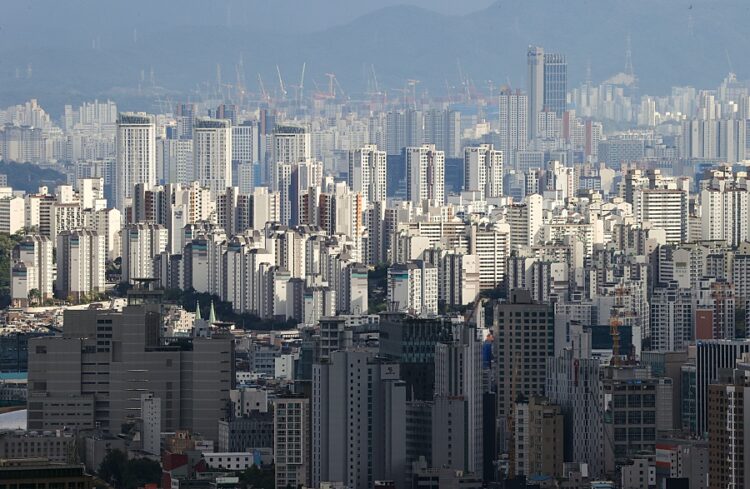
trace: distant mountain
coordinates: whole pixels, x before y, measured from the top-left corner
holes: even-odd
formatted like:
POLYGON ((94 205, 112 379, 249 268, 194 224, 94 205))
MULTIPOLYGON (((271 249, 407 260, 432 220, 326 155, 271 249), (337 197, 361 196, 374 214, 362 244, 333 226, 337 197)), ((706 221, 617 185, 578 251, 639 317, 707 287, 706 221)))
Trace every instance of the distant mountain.
MULTIPOLYGON (((242 56, 247 89, 256 92, 260 73, 269 92, 278 88, 277 64, 291 94, 291 86, 298 83, 302 62, 307 62, 305 92, 314 91, 314 82, 324 88, 326 72, 333 72, 347 93, 363 93, 373 65, 382 88, 403 88, 406 78, 420 79, 418 89, 437 94, 459 84, 459 68, 482 90, 488 81, 525 86, 525 52, 530 43, 568 55, 570 87, 581 82, 590 64, 593 81, 601 81, 624 69, 627 36, 631 37, 633 64, 643 92, 662 94, 675 84, 714 88, 731 68, 743 79, 750 78, 745 56, 750 43, 750 31, 744 26, 750 15, 750 2, 743 0, 500 0, 482 10, 464 15, 446 15, 412 6, 389 6, 349 21, 343 12, 315 11, 316 2, 293 0, 289 2, 257 2, 184 0, 178 3, 141 1, 121 2, 86 0, 54 1, 11 2, 3 6, 5 22, 0 19, 0 107, 36 96, 54 112, 62 111, 62 104, 112 96, 125 108, 149 108, 155 93, 174 100, 195 97, 200 84, 216 81, 219 64, 223 83, 235 83, 237 62, 242 56), (334 19, 347 19, 336 25, 334 19)), ((328 5, 346 7, 346 0, 328 0, 328 5)))

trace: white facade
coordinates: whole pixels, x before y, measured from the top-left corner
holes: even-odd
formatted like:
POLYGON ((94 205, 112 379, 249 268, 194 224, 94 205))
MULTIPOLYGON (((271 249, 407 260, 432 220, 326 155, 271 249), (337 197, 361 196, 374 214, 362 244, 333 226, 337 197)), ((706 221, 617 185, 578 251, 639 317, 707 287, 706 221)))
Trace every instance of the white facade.
POLYGON ((464 153, 464 191, 479 191, 482 199, 499 197, 503 196, 503 151, 495 150, 493 145, 484 144, 477 147, 466 147, 464 153))
POLYGON ((57 267, 56 293, 58 297, 65 298, 72 297, 80 300, 82 296, 97 292, 103 292, 105 288, 106 241, 105 236, 101 235, 94 231, 75 230, 61 232, 57 237, 56 259, 57 267))
POLYGON ((116 207, 122 211, 128 205, 135 183, 145 183, 148 189, 156 184, 156 142, 154 117, 143 113, 120 113, 117 122, 116 145, 116 165, 117 169, 116 190, 116 207))
POLYGON ((122 235, 122 282, 128 282, 135 278, 154 278, 154 267, 153 260, 155 256, 166 250, 168 242, 168 234, 167 229, 160 225, 140 223, 123 227, 122 235))
POLYGON ((202 186, 207 188, 212 192, 213 196, 217 196, 225 191, 227 187, 232 186, 232 132, 231 123, 227 120, 221 120, 205 118, 197 118, 193 126, 193 153, 195 178, 202 186))
POLYGON ((349 186, 352 191, 361 193, 366 202, 382 201, 386 200, 386 177, 387 173, 386 164, 386 152, 378 150, 377 146, 373 145, 365 145, 363 148, 349 152, 349 165, 348 182, 349 186))
POLYGON ((404 149, 406 172, 406 198, 418 206, 425 200, 433 201, 437 205, 443 205, 445 201, 445 152, 435 150, 435 145, 426 144, 419 147, 408 147, 404 149))

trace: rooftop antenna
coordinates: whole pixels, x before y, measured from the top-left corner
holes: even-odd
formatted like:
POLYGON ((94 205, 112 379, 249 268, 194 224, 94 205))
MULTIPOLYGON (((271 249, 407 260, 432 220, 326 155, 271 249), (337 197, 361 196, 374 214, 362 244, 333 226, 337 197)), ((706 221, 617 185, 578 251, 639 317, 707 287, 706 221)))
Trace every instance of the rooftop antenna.
POLYGON ((626 40, 626 45, 625 68, 625 74, 630 75, 631 79, 635 80, 635 75, 633 66, 632 61, 632 56, 631 37, 628 33, 626 40))

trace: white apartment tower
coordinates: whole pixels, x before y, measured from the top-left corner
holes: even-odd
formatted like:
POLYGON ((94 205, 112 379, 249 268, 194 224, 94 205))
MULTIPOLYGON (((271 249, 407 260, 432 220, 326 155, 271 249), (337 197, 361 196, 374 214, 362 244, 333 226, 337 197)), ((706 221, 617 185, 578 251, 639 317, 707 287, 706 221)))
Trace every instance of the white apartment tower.
POLYGON ((515 165, 515 158, 516 152, 526 150, 528 141, 527 122, 529 115, 528 101, 527 96, 520 91, 512 91, 508 88, 501 91, 499 99, 499 129, 500 149, 505 157, 505 161, 511 165, 515 165))
POLYGON ((294 164, 302 161, 306 161, 312 158, 311 138, 311 134, 307 127, 291 125, 278 125, 274 128, 273 137, 271 171, 267 173, 272 175, 273 183, 272 190, 279 191, 279 183, 277 177, 278 173, 275 169, 278 164, 294 164))
POLYGON ((503 153, 499 150, 495 150, 493 145, 489 144, 484 144, 477 147, 469 147, 465 148, 464 157, 464 191, 480 191, 483 199, 499 197, 503 195, 503 153))
POLYGON ((156 151, 155 122, 153 116, 142 113, 120 113, 117 120, 116 141, 116 165, 117 169, 116 186, 116 207, 122 211, 126 208, 132 196, 134 185, 138 183, 144 183, 148 189, 156 184, 156 151))
POLYGON ((437 205, 443 205, 445 198, 445 184, 444 180, 445 168, 445 152, 435 150, 435 145, 425 144, 418 147, 408 147, 404 149, 406 169, 406 187, 407 199, 419 206, 425 200, 433 201, 437 205))
POLYGON ((199 118, 194 121, 193 130, 193 151, 195 178, 202 186, 207 187, 215 197, 225 191, 232 183, 232 130, 230 121, 206 118, 199 118))
POLYGON ((57 240, 56 257, 58 273, 55 285, 56 295, 61 298, 71 297, 77 300, 91 293, 103 292, 105 288, 106 237, 94 231, 82 230, 66 231, 58 233, 57 240))
POLYGON ((360 192, 366 202, 378 202, 386 200, 386 151, 379 151, 376 145, 366 145, 360 149, 349 152, 349 168, 348 183, 353 192, 360 192))

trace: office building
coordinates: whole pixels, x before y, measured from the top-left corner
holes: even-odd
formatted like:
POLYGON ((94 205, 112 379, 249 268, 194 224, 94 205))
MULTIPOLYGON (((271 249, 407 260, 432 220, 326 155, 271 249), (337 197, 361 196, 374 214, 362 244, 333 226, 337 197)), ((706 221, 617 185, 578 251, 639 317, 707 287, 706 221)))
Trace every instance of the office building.
POLYGON ((399 364, 382 362, 374 352, 357 349, 334 351, 328 361, 313 364, 312 439, 313 466, 312 473, 312 484, 316 487, 326 482, 337 482, 349 487, 372 487, 376 480, 393 480, 396 488, 404 488, 405 462, 404 419, 405 415, 406 384, 399 379, 399 364))
POLYGON ((276 487, 307 487, 311 485, 312 453, 310 399, 302 397, 283 396, 274 400, 274 459, 276 487))
POLYGON ((478 474, 483 470, 483 415, 482 404, 483 382, 481 370, 481 343, 476 329, 463 324, 457 326, 453 341, 435 344, 435 392, 432 410, 432 455, 431 459, 433 467, 446 467, 456 470, 478 474))
POLYGON ((564 426, 564 444, 565 460, 587 464, 589 472, 593 477, 600 477, 604 475, 603 443, 605 443, 603 428, 603 418, 600 403, 600 360, 587 357, 587 348, 565 348, 558 356, 547 359, 546 369, 546 395, 551 402, 561 406, 564 426))
MULTIPOLYGON (((510 415, 517 396, 544 396, 547 357, 554 356, 554 309, 552 305, 532 303, 530 293, 524 290, 510 291, 510 297, 507 303, 495 303, 493 310, 493 330, 497 385, 498 418, 502 424, 510 415)), ((506 435, 512 434, 503 429, 501 424, 500 431, 506 435)))
POLYGON ((122 310, 66 310, 62 336, 38 338, 30 341, 28 424, 30 430, 53 430, 65 427, 82 430, 98 428, 106 433, 119 434, 125 425, 136 423, 143 416, 140 395, 133 397, 132 392, 149 393, 161 400, 161 426, 164 431, 189 430, 215 442, 218 438, 217 416, 227 416, 231 407, 229 393, 234 383, 234 347, 232 338, 217 331, 210 337, 187 338, 178 346, 162 336, 161 292, 137 288, 128 292, 128 305, 122 310))
POLYGON ((734 369, 738 359, 750 351, 750 340, 697 340, 696 344, 695 389, 696 430, 700 436, 704 436, 708 431, 709 422, 708 415, 708 410, 710 398, 709 385, 719 382, 722 369, 734 369))

